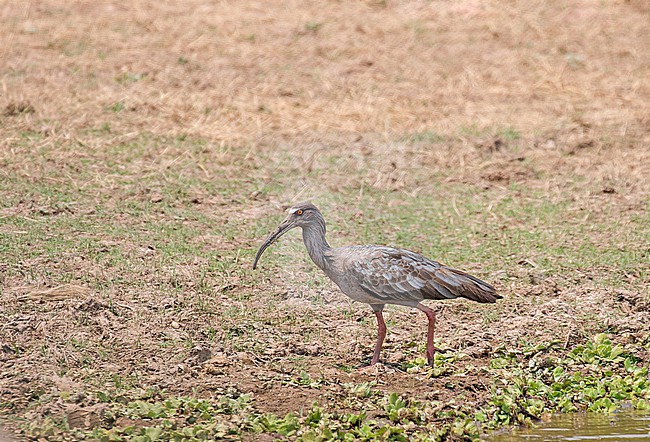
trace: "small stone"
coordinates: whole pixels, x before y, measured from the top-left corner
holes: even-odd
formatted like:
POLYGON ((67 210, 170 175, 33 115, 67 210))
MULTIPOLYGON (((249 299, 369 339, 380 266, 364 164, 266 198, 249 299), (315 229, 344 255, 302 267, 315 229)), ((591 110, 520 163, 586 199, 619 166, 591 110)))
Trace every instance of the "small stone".
POLYGON ((199 363, 202 363, 208 360, 212 357, 212 353, 210 349, 203 347, 205 348, 202 348, 198 349, 197 355, 197 359, 199 363))
POLYGON ((230 363, 229 359, 225 353, 221 352, 217 352, 207 361, 206 362, 206 366, 217 367, 221 367, 230 365, 230 363))
POLYGON ((252 358, 250 356, 247 352, 237 352, 237 354, 236 355, 238 360, 245 363, 248 363, 252 362, 252 358))

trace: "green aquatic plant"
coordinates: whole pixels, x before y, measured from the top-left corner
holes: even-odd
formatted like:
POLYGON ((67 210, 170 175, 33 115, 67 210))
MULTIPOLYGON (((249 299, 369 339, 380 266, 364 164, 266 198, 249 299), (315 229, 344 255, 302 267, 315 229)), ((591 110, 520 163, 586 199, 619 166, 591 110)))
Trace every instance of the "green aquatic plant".
MULTIPOLYGON (((599 334, 567 351, 559 342, 531 345, 518 343, 513 347, 499 347, 486 366, 480 367, 459 363, 465 356, 447 351, 436 356, 434 367, 428 367, 423 357, 403 363, 403 369, 453 391, 456 379, 473 378, 481 380, 489 393, 476 405, 460 395, 442 400, 425 400, 403 393, 381 391, 381 382, 341 383, 326 404, 313 403, 307 410, 279 415, 261 412, 255 407, 255 397, 232 389, 210 398, 167 396, 164 391, 135 389, 125 382, 115 383, 115 391, 101 391, 93 394, 93 400, 104 405, 99 424, 89 430, 73 429, 66 420, 50 416, 32 422, 24 428, 28 437, 56 439, 70 437, 103 441, 188 441, 253 438, 260 434, 300 441, 445 440, 472 440, 489 430, 511 425, 529 424, 546 414, 584 410, 607 413, 628 406, 641 410, 650 410, 650 385, 647 363, 636 355, 645 350, 642 344, 614 344, 606 334, 599 334)), ((288 378, 282 384, 316 390, 337 388, 333 382, 313 378, 305 371, 288 378)), ((59 401, 74 403, 76 394, 59 395, 59 401)))

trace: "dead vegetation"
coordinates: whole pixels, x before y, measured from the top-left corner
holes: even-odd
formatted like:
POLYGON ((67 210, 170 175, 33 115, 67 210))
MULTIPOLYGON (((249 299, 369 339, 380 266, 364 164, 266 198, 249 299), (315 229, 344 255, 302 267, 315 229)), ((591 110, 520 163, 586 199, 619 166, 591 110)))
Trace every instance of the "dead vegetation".
POLYGON ((566 350, 602 331, 624 345, 648 340, 650 141, 650 36, 647 6, 641 1, 375 2, 284 2, 282 6, 256 2, 109 2, 37 0, 0 4, 0 88, 0 362, 0 408, 19 438, 41 434, 27 424, 52 416, 72 428, 90 429, 107 423, 101 403, 92 402, 98 391, 122 396, 148 388, 172 396, 210 397, 231 392, 252 393, 256 410, 280 414, 308 409, 314 401, 337 409, 349 383, 376 382, 377 390, 444 402, 461 394, 469 404, 485 401, 490 389, 479 375, 462 375, 465 366, 486 367, 502 345, 559 341, 566 350), (380 242, 414 248, 493 280, 506 300, 493 310, 459 303, 437 303, 441 345, 468 356, 440 378, 404 371, 420 351, 424 323, 417 313, 394 308, 384 357, 387 364, 376 373, 358 372, 373 341, 374 323, 368 308, 349 302, 313 269, 297 240, 287 239, 268 256, 261 273, 249 271, 253 251, 288 202, 312 197, 327 211, 333 243, 380 242))

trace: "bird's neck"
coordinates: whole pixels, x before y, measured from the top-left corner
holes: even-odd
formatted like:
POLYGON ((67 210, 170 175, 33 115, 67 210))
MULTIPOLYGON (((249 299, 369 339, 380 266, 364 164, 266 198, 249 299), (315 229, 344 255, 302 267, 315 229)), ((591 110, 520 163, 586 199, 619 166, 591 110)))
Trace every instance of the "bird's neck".
POLYGON ((304 243, 313 262, 320 268, 325 271, 329 268, 330 263, 326 253, 330 248, 325 236, 326 232, 325 222, 322 220, 318 223, 303 227, 302 232, 304 243))

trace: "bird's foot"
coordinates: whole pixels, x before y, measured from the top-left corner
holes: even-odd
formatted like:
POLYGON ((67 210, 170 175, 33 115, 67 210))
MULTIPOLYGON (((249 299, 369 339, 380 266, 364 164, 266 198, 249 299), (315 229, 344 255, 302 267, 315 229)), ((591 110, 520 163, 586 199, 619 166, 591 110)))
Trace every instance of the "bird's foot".
POLYGON ((435 353, 437 352, 441 352, 442 350, 436 347, 431 347, 427 349, 427 357, 428 365, 432 367, 434 367, 435 357, 435 353))

